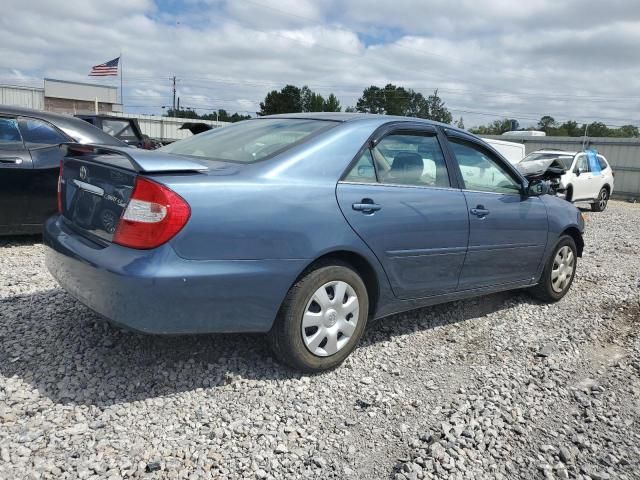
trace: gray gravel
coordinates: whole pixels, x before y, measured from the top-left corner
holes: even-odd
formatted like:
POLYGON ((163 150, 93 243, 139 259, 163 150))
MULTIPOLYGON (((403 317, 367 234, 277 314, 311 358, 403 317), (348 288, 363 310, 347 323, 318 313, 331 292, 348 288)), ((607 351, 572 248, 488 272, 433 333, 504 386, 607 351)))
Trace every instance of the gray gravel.
POLYGON ((261 336, 150 337, 122 331, 106 324, 59 289, 42 264, 44 249, 37 238, 0 238, 0 478, 386 478, 402 480, 420 478, 640 478, 640 206, 612 201, 606 213, 587 213, 586 251, 570 294, 558 304, 545 306, 523 293, 506 293, 424 309, 390 318, 371 326, 358 350, 338 370, 315 376, 302 376, 273 363, 261 336))

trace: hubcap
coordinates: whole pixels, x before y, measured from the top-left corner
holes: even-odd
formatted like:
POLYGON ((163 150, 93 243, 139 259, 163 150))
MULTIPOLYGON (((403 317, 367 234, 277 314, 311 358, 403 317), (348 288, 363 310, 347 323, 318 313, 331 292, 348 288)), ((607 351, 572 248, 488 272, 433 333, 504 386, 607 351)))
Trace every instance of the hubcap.
POLYGON ((346 346, 354 333, 358 322, 359 312, 359 302, 355 290, 348 283, 341 281, 331 281, 316 290, 307 304, 302 320, 301 329, 302 337, 307 348, 312 354, 322 357, 333 355, 346 346))
POLYGON ((599 202, 599 206, 602 211, 606 206, 607 202, 607 194, 606 190, 602 190, 600 194, 599 202))
POLYGON ((555 292, 560 293, 566 289, 570 282, 573 275, 574 267, 575 257, 571 248, 567 246, 563 246, 557 253, 555 257, 551 274, 552 287, 555 292))

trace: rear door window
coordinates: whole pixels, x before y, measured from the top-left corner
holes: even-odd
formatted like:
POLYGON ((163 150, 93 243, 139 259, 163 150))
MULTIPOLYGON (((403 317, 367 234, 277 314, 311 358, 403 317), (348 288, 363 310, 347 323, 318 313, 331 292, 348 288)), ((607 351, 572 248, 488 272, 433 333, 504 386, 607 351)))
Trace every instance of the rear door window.
POLYGON ((377 181, 375 169, 370 149, 366 149, 356 163, 349 173, 345 176, 344 181, 348 182, 365 183, 376 183, 377 181))
POLYGON ((17 119, 14 118, 0 117, 0 149, 13 149, 24 148, 22 138, 19 129, 17 119))
POLYGON ((385 137, 372 149, 372 155, 376 165, 380 183, 434 187, 450 187, 450 182, 444 157, 437 138, 434 134, 414 133, 416 134, 392 134, 385 137))
POLYGON ((25 145, 32 148, 55 145, 69 141, 69 139, 52 125, 45 121, 33 118, 21 118, 20 123, 20 128, 25 145))

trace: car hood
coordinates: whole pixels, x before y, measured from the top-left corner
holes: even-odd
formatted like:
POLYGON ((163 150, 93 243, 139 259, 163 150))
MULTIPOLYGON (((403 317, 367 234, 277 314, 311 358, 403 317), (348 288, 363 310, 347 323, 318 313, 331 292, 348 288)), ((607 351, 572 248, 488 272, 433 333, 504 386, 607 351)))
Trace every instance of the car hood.
POLYGON ((567 170, 559 166, 556 158, 552 158, 550 159, 544 159, 531 161, 521 162, 516 165, 516 167, 525 177, 542 175, 552 168, 554 173, 561 174, 567 170))

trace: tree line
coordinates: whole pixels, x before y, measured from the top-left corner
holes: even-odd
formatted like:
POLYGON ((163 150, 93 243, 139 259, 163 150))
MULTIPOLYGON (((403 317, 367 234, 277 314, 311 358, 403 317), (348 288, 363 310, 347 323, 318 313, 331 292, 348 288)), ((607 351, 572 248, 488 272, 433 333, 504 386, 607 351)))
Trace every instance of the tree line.
MULTIPOLYGON (((410 88, 388 84, 382 88, 374 85, 364 89, 355 106, 347 107, 345 111, 367 113, 406 116, 422 118, 452 124, 453 117, 436 90, 428 98, 410 88)), ((314 112, 341 112, 342 108, 335 94, 330 93, 326 99, 321 95, 312 91, 307 85, 300 88, 293 85, 287 85, 280 90, 273 90, 267 94, 264 101, 260 103, 260 116, 283 113, 314 112)), ((456 124, 464 129, 463 120, 459 119, 456 124)))
MULTIPOLYGON (((437 89, 431 94, 427 96, 410 88, 388 84, 382 87, 372 85, 364 89, 354 106, 346 107, 345 112, 355 112, 403 116, 422 118, 449 124, 464 129, 464 121, 462 117, 454 121, 453 116, 440 96, 437 89)), ((586 134, 592 137, 640 137, 639 128, 630 124, 612 128, 601 122, 594 122, 587 124, 569 120, 562 123, 558 122, 551 116, 545 115, 534 125, 522 128, 516 119, 507 118, 495 120, 487 124, 471 128, 469 132, 480 135, 500 135, 509 131, 519 131, 536 130, 545 132, 547 136, 559 136, 580 137, 586 134)), ((325 97, 306 86, 299 87, 288 84, 281 89, 268 92, 260 105, 260 111, 255 113, 259 116, 287 113, 316 112, 342 112, 342 106, 336 95, 332 93, 325 97)), ((216 120, 227 122, 235 122, 251 118, 251 115, 231 114, 222 108, 216 113, 200 115, 192 109, 167 110, 168 116, 196 119, 216 120)))
POLYGON ((336 96, 332 93, 325 99, 322 95, 312 91, 308 86, 299 87, 292 85, 287 85, 280 90, 274 90, 268 93, 263 102, 260 103, 260 112, 256 113, 261 116, 268 115, 286 113, 315 112, 340 112, 342 108, 339 101, 336 96))
POLYGON ((229 114, 225 109, 220 109, 213 113, 199 114, 194 110, 190 108, 178 109, 173 109, 171 108, 167 110, 166 116, 173 117, 191 119, 197 119, 227 122, 236 122, 252 118, 251 115, 242 115, 238 113, 229 114))
POLYGON ((574 120, 570 120, 560 123, 555 120, 552 116, 545 115, 540 119, 536 125, 525 128, 521 128, 517 120, 507 118, 494 121, 488 124, 475 127, 470 129, 470 132, 479 135, 500 135, 511 130, 522 131, 536 130, 545 132, 546 136, 556 136, 579 137, 586 135, 592 137, 640 137, 640 132, 637 126, 631 125, 625 125, 618 127, 610 127, 601 122, 584 123, 580 124, 574 120))

